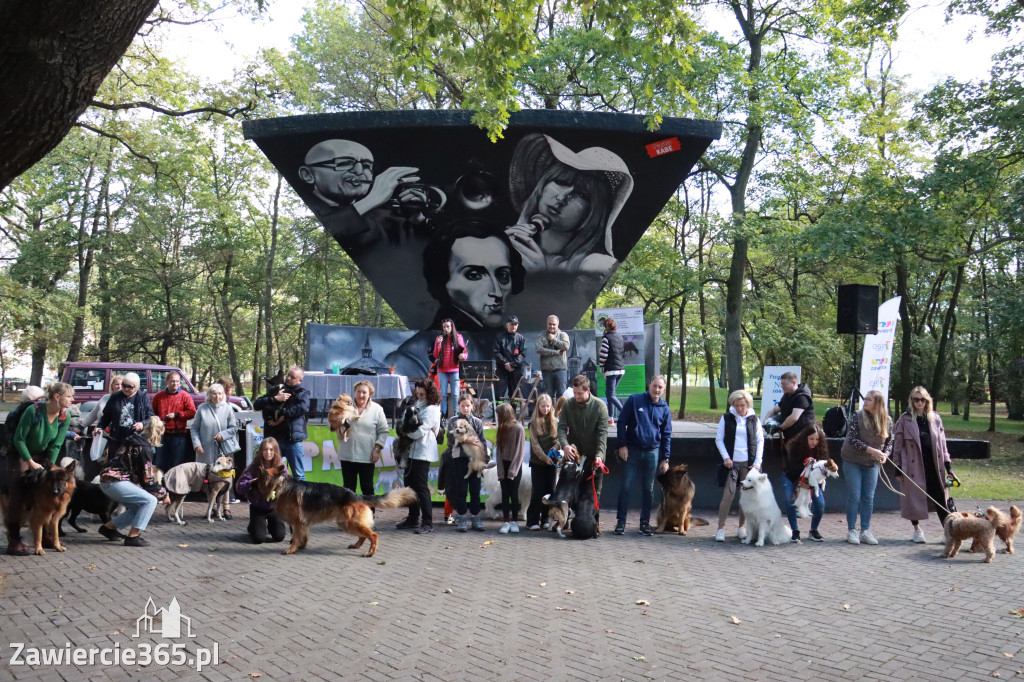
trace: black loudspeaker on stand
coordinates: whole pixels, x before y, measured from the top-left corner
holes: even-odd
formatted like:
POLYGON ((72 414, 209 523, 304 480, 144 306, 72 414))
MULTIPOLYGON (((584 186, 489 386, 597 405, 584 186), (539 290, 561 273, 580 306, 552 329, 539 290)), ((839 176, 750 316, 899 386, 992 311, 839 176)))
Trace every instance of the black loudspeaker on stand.
POLYGON ((852 388, 847 409, 848 416, 852 412, 854 403, 857 398, 863 399, 858 388, 857 357, 857 335, 877 334, 879 287, 874 285, 849 284, 838 286, 838 298, 836 330, 838 334, 853 335, 853 350, 851 367, 852 381, 852 388))

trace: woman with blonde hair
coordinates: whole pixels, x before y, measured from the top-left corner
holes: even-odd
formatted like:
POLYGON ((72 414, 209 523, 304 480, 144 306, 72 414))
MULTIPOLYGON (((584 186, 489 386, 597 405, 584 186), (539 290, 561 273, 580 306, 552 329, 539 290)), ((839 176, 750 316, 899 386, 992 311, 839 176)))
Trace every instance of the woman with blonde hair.
POLYGON ((529 426, 530 442, 531 498, 527 513, 527 523, 529 530, 540 530, 542 526, 547 527, 547 506, 541 501, 545 495, 553 493, 557 470, 556 462, 549 455, 550 451, 558 448, 557 423, 551 396, 545 393, 539 395, 529 426))
MULTIPOLYGON (((763 431, 759 419, 753 411, 753 399, 750 393, 744 390, 736 390, 729 394, 728 399, 729 409, 720 420, 715 442, 723 461, 722 467, 725 471, 724 489, 719 509, 718 529, 715 538, 717 542, 725 542, 725 523, 737 491, 738 483, 745 478, 750 468, 761 469, 764 442, 763 431)), ((741 540, 747 537, 744 514, 740 508, 737 535, 741 540)))
POLYGON ((913 542, 925 544, 926 540, 918 522, 926 519, 930 510, 935 510, 941 525, 950 512, 945 508, 947 483, 944 473, 951 473, 950 462, 942 420, 934 410, 932 397, 924 387, 918 385, 910 393, 907 412, 901 415, 895 426, 892 460, 902 473, 896 472, 901 491, 901 516, 911 521, 914 527, 913 542), (904 477, 911 479, 908 485, 903 484, 904 477))
POLYGON ((848 525, 848 543, 874 545, 879 544, 870 531, 874 496, 880 468, 892 453, 893 445, 893 424, 887 409, 885 396, 879 390, 870 390, 864 398, 860 410, 850 415, 846 436, 841 451, 844 468, 843 472, 847 490, 846 512, 848 525), (856 524, 859 511, 861 526, 858 534, 856 524))

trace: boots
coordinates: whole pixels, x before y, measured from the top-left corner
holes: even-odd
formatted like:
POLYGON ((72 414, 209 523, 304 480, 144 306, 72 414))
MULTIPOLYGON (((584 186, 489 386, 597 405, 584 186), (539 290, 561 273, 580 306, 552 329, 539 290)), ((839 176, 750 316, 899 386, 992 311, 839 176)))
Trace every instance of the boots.
POLYGON ((17 556, 27 556, 32 554, 32 550, 23 543, 20 536, 9 538, 8 546, 6 552, 8 555, 17 556))
POLYGON ((468 514, 463 514, 458 516, 457 524, 456 528, 458 532, 467 532, 469 528, 470 518, 468 514))
POLYGON ((485 531, 484 525, 479 514, 472 515, 471 520, 471 526, 473 530, 478 531, 485 531))

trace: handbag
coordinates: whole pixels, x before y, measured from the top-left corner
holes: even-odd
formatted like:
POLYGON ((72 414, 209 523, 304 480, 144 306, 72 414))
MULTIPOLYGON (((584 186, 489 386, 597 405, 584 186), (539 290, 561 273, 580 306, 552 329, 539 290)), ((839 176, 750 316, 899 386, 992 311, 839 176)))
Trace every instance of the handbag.
POLYGON ((233 458, 241 451, 241 447, 236 436, 231 436, 222 440, 217 443, 219 452, 224 456, 232 457, 233 458))

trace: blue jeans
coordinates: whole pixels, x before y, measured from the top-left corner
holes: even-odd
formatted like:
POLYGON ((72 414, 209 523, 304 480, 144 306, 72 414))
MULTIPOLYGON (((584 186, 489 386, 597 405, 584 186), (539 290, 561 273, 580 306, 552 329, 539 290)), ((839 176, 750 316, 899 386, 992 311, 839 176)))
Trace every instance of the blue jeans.
POLYGON ((860 465, 852 462, 843 461, 843 474, 846 481, 847 493, 846 512, 849 531, 856 530, 857 515, 859 510, 862 532, 869 530, 873 509, 873 501, 879 475, 879 466, 875 465, 867 466, 860 465))
POLYGON ((157 506, 157 498, 130 481, 113 481, 111 482, 101 482, 101 490, 111 499, 124 505, 127 510, 116 517, 111 521, 119 531, 128 528, 136 528, 140 531, 145 530, 157 506))
POLYGON ((303 444, 301 441, 297 442, 290 442, 282 441, 279 443, 282 454, 285 458, 293 476, 297 480, 305 481, 303 453, 303 444))
POLYGON ((605 376, 606 392, 606 397, 608 404, 609 417, 615 417, 616 414, 620 414, 623 407, 623 402, 616 397, 616 388, 624 375, 619 375, 605 376))
POLYGON ((567 387, 567 370, 542 370, 542 376, 546 391, 552 398, 555 402, 564 393, 567 387))
MULTIPOLYGON (((796 486, 787 476, 783 475, 782 480, 782 488, 786 506, 786 513, 791 529, 795 531, 798 530, 797 521, 796 509, 793 498, 796 486)), ((817 530, 824 512, 825 505, 824 500, 823 493, 816 488, 812 488, 812 497, 811 510, 812 514, 811 523, 811 530, 817 530)))
POLYGON ((623 475, 618 499, 617 512, 617 522, 625 523, 628 507, 630 490, 639 472, 642 476, 642 496, 640 520, 641 525, 649 524, 651 513, 654 480, 658 462, 658 449, 644 450, 631 445, 627 446, 628 458, 624 464, 623 475))
POLYGON ((454 372, 438 372, 439 386, 441 401, 441 411, 442 415, 448 415, 448 393, 450 388, 456 413, 459 394, 459 390, 460 382, 459 371, 454 372))
POLYGON ((175 466, 184 463, 188 454, 188 446, 190 443, 190 437, 186 434, 165 434, 162 440, 162 446, 156 449, 155 456, 155 464, 161 471, 166 472, 175 466))

